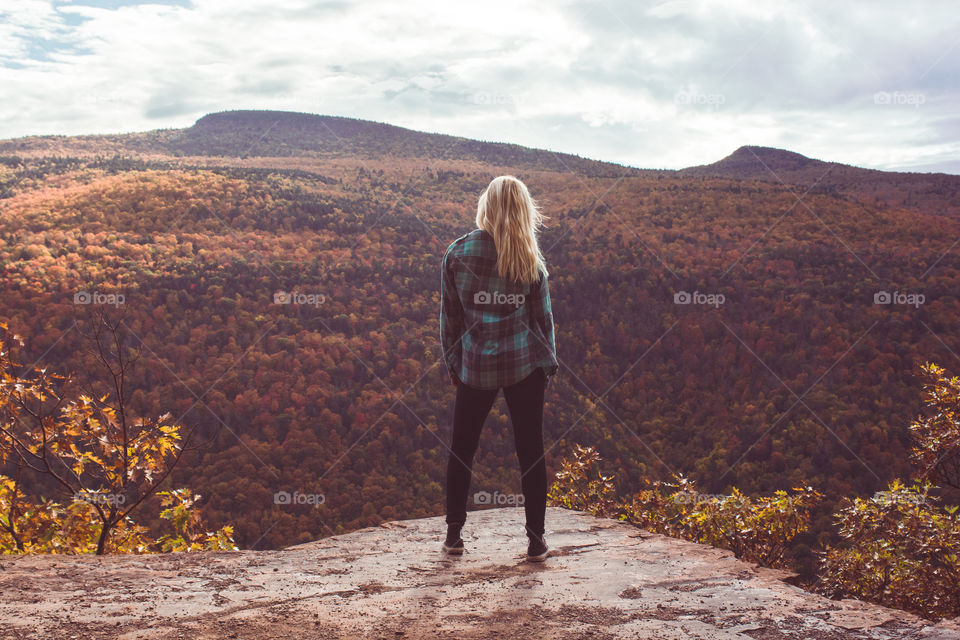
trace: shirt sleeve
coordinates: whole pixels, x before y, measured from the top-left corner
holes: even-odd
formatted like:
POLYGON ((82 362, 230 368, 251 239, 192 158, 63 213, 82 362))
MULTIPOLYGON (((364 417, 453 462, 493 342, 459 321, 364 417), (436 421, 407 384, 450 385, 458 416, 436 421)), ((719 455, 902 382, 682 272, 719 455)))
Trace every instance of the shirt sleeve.
POLYGON ((464 325, 464 313, 456 286, 455 274, 452 269, 453 261, 449 249, 442 260, 441 271, 441 295, 440 326, 443 355, 450 376, 456 375, 460 360, 461 339, 464 325))
MULTIPOLYGON (((555 332, 547 275, 543 273, 539 285, 532 289, 531 309, 533 316, 533 320, 540 328, 547 339, 551 353, 556 357, 555 332)), ((558 368, 555 364, 545 369, 548 376, 556 373, 558 368)))

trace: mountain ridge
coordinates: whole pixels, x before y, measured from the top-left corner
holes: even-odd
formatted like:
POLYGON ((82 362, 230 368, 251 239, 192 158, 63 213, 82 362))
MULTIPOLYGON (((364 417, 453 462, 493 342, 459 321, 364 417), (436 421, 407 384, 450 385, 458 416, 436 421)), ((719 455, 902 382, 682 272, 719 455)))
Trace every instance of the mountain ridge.
POLYGON ((640 175, 661 170, 642 169, 604 160, 586 158, 578 155, 504 142, 492 142, 439 133, 428 133, 381 122, 348 117, 273 110, 230 110, 209 113, 201 117, 191 127, 116 134, 98 134, 83 136, 31 136, 0 141, 0 155, 7 155, 53 151, 60 153, 94 153, 97 143, 120 155, 127 153, 179 157, 292 158, 317 158, 370 156, 417 157, 435 159, 464 160, 536 170, 567 171, 590 177, 640 175))
POLYGON ((742 181, 758 180, 814 192, 851 198, 870 206, 906 208, 921 213, 960 217, 960 175, 886 171, 815 159, 784 149, 746 144, 714 163, 677 169, 648 169, 556 151, 414 130, 383 122, 339 116, 272 110, 228 110, 204 114, 191 127, 119 134, 76 136, 31 136, 0 141, 0 157, 84 156, 110 154, 182 162, 186 160, 246 166, 262 162, 304 164, 338 158, 377 160, 388 158, 407 160, 416 158, 436 163, 491 166, 502 172, 547 171, 592 178, 657 177, 679 176, 696 180, 715 178, 742 181))
MULTIPOLYGON (((62 135, 34 135, 0 140, 0 151, 7 152, 28 149, 31 142, 58 140, 111 140, 128 137, 155 136, 164 140, 157 149, 183 154, 189 151, 209 152, 211 148, 197 148, 211 142, 196 139, 195 133, 221 133, 230 128, 258 127, 257 134, 265 138, 277 124, 296 132, 304 128, 323 129, 337 142, 359 137, 368 138, 375 134, 394 142, 405 135, 404 143, 409 144, 410 139, 438 139, 446 142, 465 141, 499 148, 551 154, 639 171, 724 176, 749 168, 751 174, 763 174, 757 168, 765 164, 772 169, 790 169, 789 164, 820 167, 850 168, 875 174, 960 177, 940 172, 909 172, 872 169, 831 161, 815 159, 787 149, 757 145, 742 145, 727 156, 715 162, 676 169, 651 169, 541 148, 500 141, 490 141, 436 132, 427 132, 379 121, 326 114, 278 110, 237 109, 211 112, 200 117, 190 127, 157 129, 147 131, 104 134, 62 135)), ((259 139, 247 140, 246 151, 238 154, 249 156, 263 155, 263 149, 257 150, 259 139)), ((277 149, 285 155, 297 150, 296 146, 277 149)), ((226 149, 221 145, 219 153, 238 153, 235 149, 226 149)))

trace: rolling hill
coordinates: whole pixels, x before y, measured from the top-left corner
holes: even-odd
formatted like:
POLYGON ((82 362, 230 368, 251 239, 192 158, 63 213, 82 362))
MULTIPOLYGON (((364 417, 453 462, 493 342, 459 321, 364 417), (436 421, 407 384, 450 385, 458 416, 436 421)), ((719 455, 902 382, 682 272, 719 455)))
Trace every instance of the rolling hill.
POLYGON ((574 172, 595 177, 615 177, 625 174, 641 174, 641 170, 614 163, 596 161, 569 154, 529 148, 513 144, 477 141, 461 137, 416 131, 388 124, 351 118, 291 112, 261 111, 228 111, 205 115, 192 126, 181 130, 162 130, 136 134, 76 136, 33 136, 0 142, 0 154, 18 154, 101 155, 105 153, 133 154, 149 157, 224 157, 319 158, 347 157, 365 159, 387 156, 401 158, 452 159, 519 168, 574 172))

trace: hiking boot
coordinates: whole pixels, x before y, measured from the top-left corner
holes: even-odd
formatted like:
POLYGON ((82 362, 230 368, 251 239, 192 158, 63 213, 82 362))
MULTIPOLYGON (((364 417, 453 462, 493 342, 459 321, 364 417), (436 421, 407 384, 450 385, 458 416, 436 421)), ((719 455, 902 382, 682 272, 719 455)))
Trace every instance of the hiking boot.
POLYGON ((446 538, 442 548, 444 553, 451 555, 461 555, 464 550, 464 544, 460 535, 463 523, 448 523, 446 538))
POLYGON ((458 535, 455 540, 447 539, 444 543, 442 549, 444 553, 451 555, 461 555, 464 550, 464 544, 462 539, 458 535))
POLYGON ((529 541, 527 556, 527 560, 533 562, 543 562, 548 556, 552 554, 553 549, 549 548, 543 536, 538 536, 528 535, 529 541))

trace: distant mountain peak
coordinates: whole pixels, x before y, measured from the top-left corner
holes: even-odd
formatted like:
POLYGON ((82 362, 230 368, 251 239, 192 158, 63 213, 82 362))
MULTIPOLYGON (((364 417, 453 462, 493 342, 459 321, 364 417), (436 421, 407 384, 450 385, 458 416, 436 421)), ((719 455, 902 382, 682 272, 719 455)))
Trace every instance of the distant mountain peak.
POLYGON ((786 160, 798 162, 821 162, 796 152, 780 148, 751 145, 743 145, 728 156, 729 159, 741 157, 747 157, 765 159, 767 158, 782 161, 786 160))
POLYGON ((793 171, 819 166, 826 168, 826 164, 833 164, 810 158, 799 153, 783 149, 762 146, 744 145, 716 163, 694 168, 699 169, 711 169, 718 174, 735 175, 742 177, 756 177, 780 170, 793 171))

